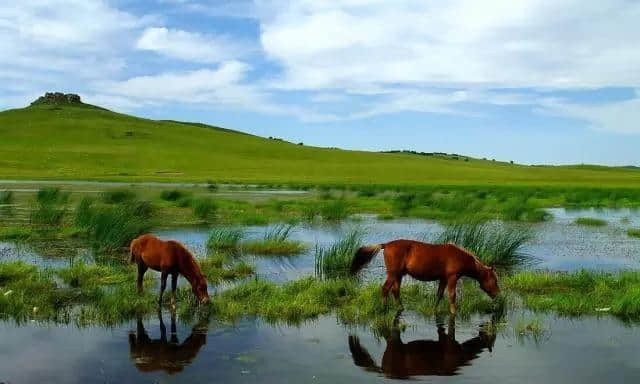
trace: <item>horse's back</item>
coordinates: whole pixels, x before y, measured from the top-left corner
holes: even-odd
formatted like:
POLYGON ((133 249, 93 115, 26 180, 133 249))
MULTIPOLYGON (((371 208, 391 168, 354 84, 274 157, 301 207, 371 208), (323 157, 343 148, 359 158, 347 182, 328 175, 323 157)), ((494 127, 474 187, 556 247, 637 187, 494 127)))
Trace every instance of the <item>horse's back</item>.
POLYGON ((434 244, 410 240, 399 239, 385 244, 385 262, 388 268, 399 270, 406 273, 419 280, 438 280, 446 277, 456 268, 457 260, 457 253, 454 245, 448 244, 434 244))
POLYGON ((179 249, 182 248, 180 243, 173 241, 165 241, 151 234, 145 234, 133 240, 131 245, 132 251, 136 257, 140 259, 150 268, 158 270, 164 268, 172 267, 177 264, 180 253, 179 249))

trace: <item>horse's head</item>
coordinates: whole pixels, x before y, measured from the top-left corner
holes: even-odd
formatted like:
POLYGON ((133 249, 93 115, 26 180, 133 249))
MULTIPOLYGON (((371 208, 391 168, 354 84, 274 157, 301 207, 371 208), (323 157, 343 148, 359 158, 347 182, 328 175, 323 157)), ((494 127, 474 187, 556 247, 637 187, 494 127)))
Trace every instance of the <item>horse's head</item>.
POLYGON ((498 281, 497 276, 493 267, 483 267, 480 274, 479 278, 479 282, 481 287, 490 297, 495 298, 499 294, 500 290, 498 285, 498 281))
POLYGON ((208 288, 206 279, 202 275, 192 286, 192 290, 195 296, 197 297, 201 304, 209 304, 210 300, 208 293, 208 288))

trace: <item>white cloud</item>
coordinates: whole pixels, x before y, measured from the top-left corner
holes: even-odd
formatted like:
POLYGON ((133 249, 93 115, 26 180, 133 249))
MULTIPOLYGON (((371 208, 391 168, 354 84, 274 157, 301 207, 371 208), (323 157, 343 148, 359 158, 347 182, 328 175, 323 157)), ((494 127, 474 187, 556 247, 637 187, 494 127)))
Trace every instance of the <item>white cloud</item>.
POLYGON ((628 100, 592 105, 582 105, 560 100, 550 100, 545 103, 547 110, 558 115, 569 117, 585 121, 591 128, 596 130, 628 134, 636 134, 640 133, 640 91, 636 93, 636 97, 628 100))
POLYGON ((236 59, 242 55, 248 48, 244 46, 246 44, 234 41, 228 37, 207 35, 174 29, 169 29, 162 27, 152 27, 144 30, 136 45, 137 49, 152 51, 170 57, 188 61, 207 63, 213 63, 231 59, 236 59))
POLYGON ((214 104, 218 103, 231 104, 246 104, 258 101, 261 97, 260 92, 252 86, 241 84, 249 67, 246 63, 235 61, 228 61, 219 65, 217 69, 202 69, 191 71, 162 73, 157 75, 139 76, 122 81, 115 81, 96 84, 96 88, 107 94, 125 97, 135 100, 141 103, 176 102, 214 104))
POLYGON ((53 83, 68 87, 78 78, 101 78, 120 71, 126 66, 122 51, 129 38, 128 33, 132 30, 144 26, 151 19, 143 17, 137 17, 109 6, 106 2, 98 0, 60 0, 54 1, 35 0, 24 2, 0 2, 0 66, 6 71, 10 71, 24 78, 37 77, 47 73, 53 83))
POLYGON ((297 89, 360 87, 375 84, 422 84, 452 86, 572 88, 577 87, 640 86, 640 51, 637 46, 640 36, 636 21, 640 19, 640 3, 622 0, 602 2, 587 2, 576 0, 545 2, 534 0, 459 0, 446 2, 414 0, 388 2, 379 0, 338 0, 327 2, 306 0, 295 2, 262 2, 261 43, 267 55, 281 63, 284 69, 283 77, 274 81, 274 86, 297 89))

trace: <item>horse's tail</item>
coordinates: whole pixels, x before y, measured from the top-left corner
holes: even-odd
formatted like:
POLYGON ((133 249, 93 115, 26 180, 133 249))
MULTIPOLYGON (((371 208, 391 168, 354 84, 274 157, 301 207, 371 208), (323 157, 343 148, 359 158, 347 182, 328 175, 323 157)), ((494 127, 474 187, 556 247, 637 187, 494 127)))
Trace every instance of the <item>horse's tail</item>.
POLYGON ((350 269, 350 273, 353 275, 357 273, 372 260, 379 251, 384 248, 385 244, 376 244, 362 247, 357 250, 352 261, 350 269))

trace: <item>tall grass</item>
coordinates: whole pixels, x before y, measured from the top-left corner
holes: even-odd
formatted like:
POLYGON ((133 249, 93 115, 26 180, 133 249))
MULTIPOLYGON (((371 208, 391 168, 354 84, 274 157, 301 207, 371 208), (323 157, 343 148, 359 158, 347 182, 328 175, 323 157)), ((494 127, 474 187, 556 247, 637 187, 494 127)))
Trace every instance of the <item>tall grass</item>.
POLYGON ((332 278, 348 276, 351 262, 355 253, 362 243, 363 233, 361 229, 353 229, 343 238, 327 248, 316 247, 314 258, 316 275, 322 277, 332 278))
POLYGON ((76 227, 83 229, 87 229, 90 225, 93 213, 93 209, 94 199, 90 197, 84 197, 79 203, 75 210, 74 215, 74 223, 76 227))
POLYGON ((134 200, 136 197, 136 193, 128 189, 111 189, 113 190, 108 190, 101 193, 101 197, 104 203, 111 204, 116 204, 134 200))
POLYGON ((93 199, 85 198, 79 203, 75 213, 75 225, 79 228, 85 230, 94 247, 103 252, 114 252, 126 248, 134 238, 150 230, 153 207, 149 202, 141 201, 131 201, 119 204, 106 206, 95 206, 93 199))
POLYGON ((506 228, 496 224, 488 223, 475 222, 471 223, 453 223, 446 226, 444 232, 439 235, 436 240, 437 243, 453 243, 474 252, 481 261, 488 265, 503 268, 515 268, 530 265, 536 261, 532 256, 524 252, 523 247, 534 238, 530 231, 520 228, 506 228))
POLYGON ((217 228, 212 230, 206 243, 207 249, 211 251, 218 250, 237 250, 239 247, 241 242, 245 235, 245 232, 241 228, 225 227, 217 228))
POLYGON ((243 243, 242 248, 246 251, 250 253, 270 255, 291 255, 298 254, 305 250, 304 244, 298 241, 289 240, 289 237, 294 227, 293 225, 283 224, 278 224, 267 230, 261 240, 250 240, 243 243))

